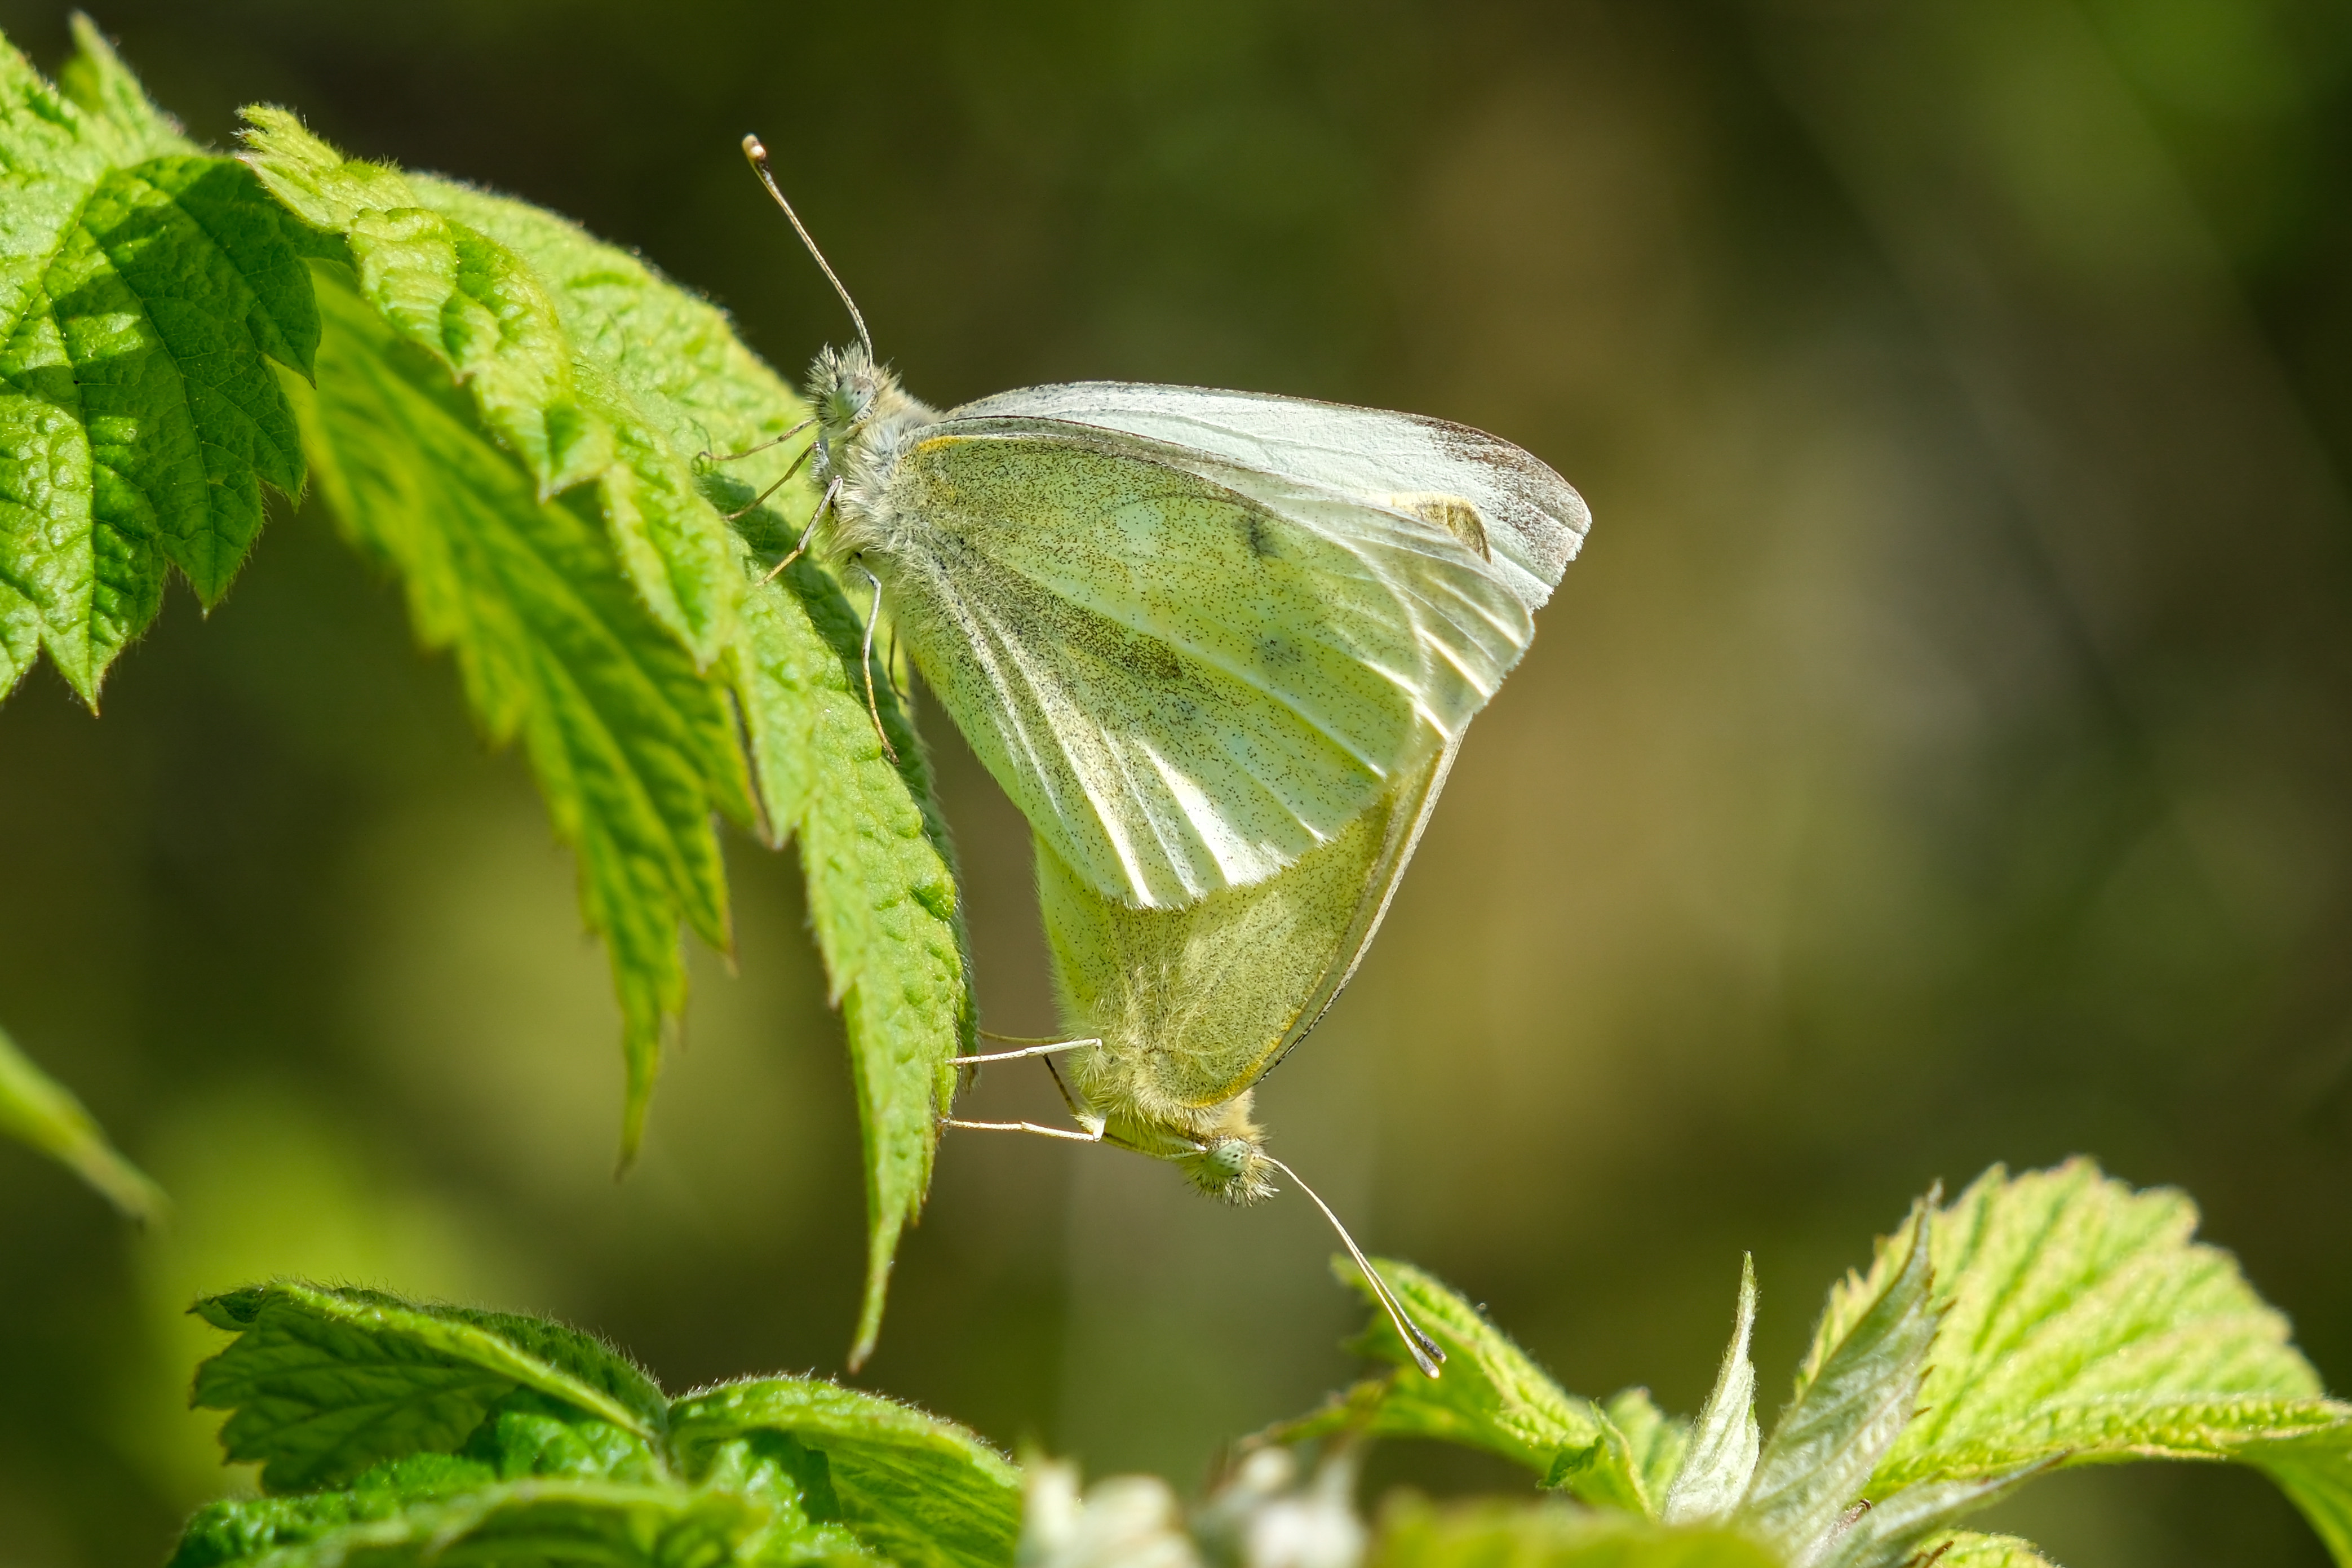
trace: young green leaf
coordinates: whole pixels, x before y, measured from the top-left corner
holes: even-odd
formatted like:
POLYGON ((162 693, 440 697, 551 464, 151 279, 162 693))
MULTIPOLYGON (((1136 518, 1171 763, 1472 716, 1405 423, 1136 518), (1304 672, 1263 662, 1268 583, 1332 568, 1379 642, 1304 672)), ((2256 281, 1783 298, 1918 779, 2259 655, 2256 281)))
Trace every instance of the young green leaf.
POLYGON ((1752 1255, 1744 1257, 1733 1334, 1711 1393, 1693 1427, 1679 1467, 1664 1497, 1660 1517, 1670 1524, 1709 1520, 1726 1516, 1746 1493, 1758 1462, 1761 1436, 1754 1411, 1755 1373, 1748 1354, 1758 1301, 1752 1255))
MULTIPOLYGON (((1415 1321, 1440 1343, 1446 1354, 1444 1375, 1432 1380, 1412 1370, 1412 1357, 1379 1310, 1354 1348, 1404 1369, 1386 1379, 1361 1384, 1317 1415, 1268 1432, 1271 1440, 1294 1441, 1347 1431, 1444 1439, 1486 1449, 1536 1471, 1547 1487, 1567 1490, 1585 1501, 1642 1514, 1654 1512, 1631 1441, 1604 1411, 1588 1400, 1567 1393, 1465 1300, 1416 1268, 1388 1259, 1374 1263, 1415 1321)), ((1334 1274, 1378 1303, 1350 1258, 1334 1258, 1334 1274)))
POLYGON ((812 1514, 838 1518, 860 1541, 903 1568, 1003 1568, 1012 1559, 1022 1519, 1020 1472, 970 1431, 892 1401, 814 1379, 765 1379, 728 1384, 683 1398, 670 1408, 670 1446, 688 1478, 704 1479, 721 1446, 757 1433, 783 1436, 820 1460, 814 1473, 836 1513, 813 1508, 812 1514))
POLYGON ((320 488, 342 527, 363 550, 398 567, 421 639, 454 649, 471 708, 494 740, 520 735, 560 833, 577 847, 587 922, 609 942, 623 1015, 630 1084, 623 1151, 634 1151, 658 1062, 662 1032, 685 1004, 686 976, 677 940, 682 921, 716 946, 727 942, 725 884, 712 808, 749 816, 743 768, 724 693, 696 672, 689 655, 657 626, 615 563, 604 532, 568 500, 542 500, 529 472, 489 441, 443 364, 397 337, 375 310, 322 265, 317 285, 325 324, 318 393, 296 399, 320 488))
POLYGON ((415 1454, 373 1467, 355 1479, 348 1489, 327 1492, 218 1500, 198 1510, 186 1526, 167 1568, 206 1568, 248 1562, 278 1548, 305 1544, 353 1523, 393 1519, 415 1506, 488 1488, 499 1479, 490 1468, 478 1461, 442 1454, 415 1454))
POLYGON ((641 1371, 598 1341, 543 1321, 467 1309, 418 1305, 377 1292, 280 1282, 208 1298, 194 1309, 208 1321, 239 1337, 198 1369, 193 1404, 232 1412, 220 1435, 230 1460, 263 1462, 262 1484, 275 1492, 306 1489, 344 1483, 383 1462, 416 1453, 456 1454, 518 1389, 614 1428, 642 1445, 656 1439, 667 1409, 659 1390, 641 1371))
POLYGON ((1748 1536, 1720 1528, 1667 1526, 1612 1512, 1595 1512, 1552 1503, 1485 1503, 1440 1508, 1415 1500, 1385 1510, 1370 1568, 1781 1568, 1780 1560, 1748 1536))
POLYGON ((1941 1554, 1931 1558, 1935 1568, 2055 1568, 2028 1542, 2015 1537, 1962 1531, 1954 1533, 1941 1554))
POLYGON ((1926 1542, 1937 1534, 1948 1533, 1954 1520, 1996 1500, 2046 1465, 2028 1465, 2003 1476, 1922 1484, 1905 1488, 1843 1519, 1817 1554, 1803 1560, 1815 1568, 1895 1568, 1919 1563, 1926 1542))
POLYGON ((1659 1409, 1646 1388, 1635 1387, 1621 1391, 1603 1403, 1603 1413, 1624 1436, 1643 1497, 1654 1504, 1666 1498, 1694 1436, 1690 1421, 1667 1415, 1659 1409))
POLYGON ((176 567, 208 607, 225 594, 263 524, 263 485, 294 496, 305 480, 295 422, 268 360, 307 375, 318 330, 300 258, 307 237, 246 170, 192 153, 84 21, 69 92, 52 87, 0 41, 0 167, 7 171, 8 196, 0 212, 0 693, 14 688, 43 648, 82 699, 95 706, 109 665, 157 613, 167 572, 176 567))
MULTIPOLYGON (((1916 1481, 1990 1476, 2049 1458, 2073 1465, 2123 1457, 2231 1457, 2255 1440, 2325 1431, 2352 1416, 2352 1407, 2325 1398, 2316 1373, 2289 1342, 2289 1324, 2252 1289, 2227 1252, 2193 1241, 2196 1208, 2175 1190, 2133 1191, 2078 1160, 2014 1178, 1995 1166, 1933 1219, 1931 1248, 1946 1312, 1934 1342, 1921 1413, 1882 1459, 1870 1486, 1879 1496, 1916 1481)), ((1885 1278, 1890 1259, 1883 1253, 1870 1280, 1849 1280, 1832 1294, 1824 1335, 1885 1278)))
POLYGON ((129 1217, 145 1224, 158 1217, 169 1205, 159 1188, 111 1146, 100 1126, 69 1090, 43 1072, 0 1030, 0 1132, 16 1138, 68 1167, 129 1217))
POLYGON ((749 1552, 770 1522, 757 1505, 724 1493, 568 1480, 537 1480, 484 1488, 444 1500, 404 1502, 377 1515, 310 1533, 292 1530, 240 1555, 219 1555, 244 1544, 225 1530, 188 1537, 170 1568, 215 1568, 247 1562, 281 1568, 422 1568, 428 1564, 479 1564, 506 1568, 702 1568, 706 1565, 807 1561, 771 1542, 759 1558, 749 1552))
POLYGON ((2335 1563, 2352 1564, 2352 1425, 2340 1425, 2307 1435, 2249 1443, 2235 1457, 2262 1469, 2287 1494, 2326 1544, 2335 1563))
POLYGON ((1823 1346, 1819 1341, 1795 1400, 1780 1419, 1755 1464, 1752 1480, 1732 1518, 1800 1563, 1811 1562, 1917 1408, 1927 1349, 1937 1318, 1931 1302, 1930 1247, 1927 1233, 1927 1203, 1921 1203, 1897 1237, 1881 1244, 1876 1289, 1838 1325, 1840 1331, 1823 1346))

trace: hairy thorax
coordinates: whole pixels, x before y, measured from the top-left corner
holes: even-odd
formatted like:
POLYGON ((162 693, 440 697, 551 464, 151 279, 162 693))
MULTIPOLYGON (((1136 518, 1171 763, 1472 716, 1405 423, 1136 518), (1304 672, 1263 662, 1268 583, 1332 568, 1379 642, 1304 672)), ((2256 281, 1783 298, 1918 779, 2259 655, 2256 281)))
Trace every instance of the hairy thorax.
POLYGON ((863 556, 872 557, 877 569, 903 554, 906 542, 894 535, 887 491, 898 458, 918 430, 937 421, 938 412, 904 391, 893 372, 872 362, 861 346, 824 350, 813 365, 807 389, 820 424, 813 476, 821 489, 837 486, 828 521, 814 542, 824 558, 835 564, 863 556))

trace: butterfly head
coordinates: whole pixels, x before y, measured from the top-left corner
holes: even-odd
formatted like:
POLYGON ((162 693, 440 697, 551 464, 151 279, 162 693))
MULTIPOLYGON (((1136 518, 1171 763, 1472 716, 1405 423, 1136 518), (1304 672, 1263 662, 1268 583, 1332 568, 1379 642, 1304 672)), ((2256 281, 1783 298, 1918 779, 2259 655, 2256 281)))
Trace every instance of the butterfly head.
POLYGON ((828 445, 848 438, 873 413, 886 385, 895 388, 895 378, 876 363, 861 345, 853 344, 844 348, 825 347, 813 364, 807 391, 828 445))
POLYGON ((1271 1167, 1255 1131, 1250 1135, 1230 1134, 1199 1144, 1194 1152, 1180 1156, 1176 1162, 1192 1182, 1206 1194, 1237 1205, 1254 1204, 1275 1192, 1271 1178, 1271 1167))

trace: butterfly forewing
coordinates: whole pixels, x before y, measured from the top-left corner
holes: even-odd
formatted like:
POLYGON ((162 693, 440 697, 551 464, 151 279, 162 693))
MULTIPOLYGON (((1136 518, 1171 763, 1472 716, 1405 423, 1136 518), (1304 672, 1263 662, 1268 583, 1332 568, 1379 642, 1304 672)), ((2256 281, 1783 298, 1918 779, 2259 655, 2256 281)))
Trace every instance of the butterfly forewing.
POLYGON ((1129 383, 1078 383, 1015 389, 952 410, 949 419, 1024 417, 1059 420, 1196 450, 1255 472, 1309 482, 1361 500, 1382 503, 1420 495, 1457 496, 1476 509, 1499 574, 1529 611, 1543 606, 1590 527, 1590 514, 1578 492, 1547 465, 1516 446, 1474 428, 1427 416, 1235 391, 1129 383))
POLYGON ((1528 612, 1499 573, 1440 521, 1131 436, 1042 421, 946 419, 918 435, 892 465, 885 508, 910 535, 890 553, 891 594, 930 682, 992 771, 1065 863, 1101 893, 1142 908, 1167 908, 1271 876, 1338 832, 1426 753, 1428 727, 1451 740, 1488 698, 1532 636, 1528 612))
MULTIPOLYGON (((913 441, 891 468, 887 510, 916 534, 885 561, 893 604, 929 681, 989 767, 1059 857, 1099 892, 1141 907, 1170 907, 1271 876, 1347 826, 1426 750, 1424 707, 1435 664, 1417 621, 1414 595, 1400 591, 1367 545, 1300 522, 1232 489, 1139 453, 1053 432, 970 431, 948 423, 913 441)), ((1481 563, 1455 545, 1436 567, 1464 576, 1475 592, 1481 563)), ((1396 528, 1435 539, 1441 530, 1401 518, 1396 528)))

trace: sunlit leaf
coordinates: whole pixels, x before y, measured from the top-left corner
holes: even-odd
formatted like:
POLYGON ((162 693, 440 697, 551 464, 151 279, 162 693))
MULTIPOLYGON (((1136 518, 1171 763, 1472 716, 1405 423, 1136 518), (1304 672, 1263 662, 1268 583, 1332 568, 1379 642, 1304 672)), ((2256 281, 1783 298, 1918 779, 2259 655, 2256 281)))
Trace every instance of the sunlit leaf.
POLYGON ((1897 1568, 1898 1564, 1918 1563, 1937 1535, 1948 1535, 1956 1519, 1993 1503, 2045 1466, 2030 1464, 2006 1475, 1963 1480, 1922 1483, 1903 1489, 1851 1513, 1814 1552, 1799 1560, 1810 1568, 1897 1568))
POLYGON ((215 1506, 185 1540, 169 1568, 222 1568, 228 1564, 266 1562, 269 1568, 423 1568, 426 1564, 480 1564, 488 1568, 715 1568, 720 1564, 806 1560, 787 1553, 758 1558, 743 1549, 761 1537, 769 1521, 757 1506, 730 1494, 571 1480, 539 1480, 487 1487, 445 1499, 356 1498, 354 1502, 380 1505, 348 1522, 295 1519, 297 1510, 282 1508, 274 1526, 239 1516, 239 1505, 215 1506))
POLYGON ((815 1379, 764 1379, 728 1384, 678 1400, 670 1411, 670 1444, 688 1477, 702 1477, 719 1447, 752 1434, 773 1434, 815 1457, 827 1505, 811 1507, 816 1520, 837 1519, 877 1552, 906 1568, 1001 1568, 1011 1561, 1021 1525, 1021 1480, 1015 1467, 967 1430, 892 1401, 815 1379))
POLYGON ((2016 1537, 1961 1531, 1950 1536, 1950 1544, 1933 1559, 1935 1568, 2056 1568, 2029 1543, 2016 1537))
POLYGON ((1660 1516, 1670 1523, 1708 1520, 1727 1515, 1745 1494, 1757 1466, 1762 1438, 1754 1411, 1755 1373, 1748 1354, 1758 1300, 1752 1257, 1744 1258, 1733 1332, 1711 1394, 1694 1424, 1678 1468, 1664 1492, 1660 1516))
POLYGON ((1794 1402, 1782 1414, 1757 1459, 1751 1481, 1733 1518, 1800 1562, 1809 1560, 1863 1492, 1873 1470, 1916 1411, 1928 1344, 1935 1328, 1926 1205, 1916 1205, 1903 1231, 1880 1244, 1880 1266, 1872 1278, 1874 1287, 1832 1326, 1826 1319, 1794 1402))
MULTIPOLYGON (((867 1288, 849 1364, 858 1366, 874 1346, 898 1237, 927 1193, 940 1116, 954 1089, 948 1058, 971 1047, 972 1020, 965 934, 945 825, 936 811, 923 752, 886 676, 877 675, 873 693, 898 760, 885 755, 866 708, 862 622, 833 579, 806 558, 772 581, 767 568, 789 549, 817 500, 803 473, 787 479, 803 447, 793 441, 703 467, 703 487, 731 512, 746 507, 781 479, 784 488, 740 519, 729 566, 746 580, 730 660, 770 842, 798 837, 815 933, 847 1034, 866 1142, 870 1237, 867 1288)), ((745 349, 719 311, 671 285, 639 261, 537 208, 445 182, 415 179, 417 192, 438 210, 509 246, 547 280, 565 331, 674 451, 737 454, 774 440, 808 413, 801 395, 745 349)))
MULTIPOLYGON (((2323 1431, 2352 1416, 2352 1407, 2324 1398, 2318 1376, 2291 1343, 2288 1321, 2252 1290, 2228 1253, 2193 1240, 2198 1213, 2184 1194, 2165 1188, 2137 1193, 2083 1160, 2012 1178, 1996 1166, 1935 1217, 1930 1234, 1944 1320, 1935 1337, 1920 1414, 1884 1458, 1870 1484, 1881 1495, 1915 1481, 1987 1476, 2050 1458, 2070 1465, 2125 1457, 2215 1458, 2231 1456, 2251 1441, 2323 1431)), ((1884 1250, 1870 1278, 1840 1286, 1823 1322, 1825 1334, 1883 1279, 1891 1261, 1884 1250)))
MULTIPOLYGON (((866 711, 862 625, 829 576, 809 564, 775 582, 766 573, 815 499, 802 483, 728 529, 719 506, 737 512, 790 468, 796 450, 783 447, 730 463, 702 458, 770 442, 806 413, 800 396, 743 347, 720 312, 666 281, 639 260, 538 209, 461 185, 344 161, 282 114, 257 110, 254 157, 286 200, 349 238, 363 291, 398 332, 465 383, 483 421, 527 458, 542 490, 597 458, 595 494, 620 563, 657 617, 734 686, 758 784, 757 806, 772 843, 798 835, 817 937, 847 1029, 867 1155, 870 1230, 868 1284, 850 1364, 872 1350, 898 1237, 928 1191, 939 1117, 954 1088, 947 1059, 968 1047, 972 1028, 965 938, 944 826, 932 805, 924 755, 886 679, 874 693, 897 758, 886 755, 866 711), (476 282, 466 258, 505 258, 497 289, 476 282), (462 325, 488 311, 507 335, 470 328, 446 342, 451 307, 462 325), (558 457, 564 439, 588 457, 558 457)), ((673 949, 652 929, 622 957, 634 1078, 647 1082, 659 1024, 684 993, 673 949), (631 993, 629 972, 649 972, 656 983, 631 993)), ((680 908, 711 940, 724 905, 680 900, 680 908)))
POLYGON ((1415 1501, 1387 1510, 1370 1561, 1373 1568, 1782 1568, 1781 1561, 1751 1538, 1719 1527, 1667 1526, 1609 1511, 1592 1511, 1557 1503, 1485 1503, 1441 1509, 1415 1501))
POLYGON ((305 237, 249 174, 222 160, 194 156, 84 22, 69 91, 49 86, 4 41, 0 47, 0 693, 16 686, 43 648, 81 698, 94 705, 109 665, 154 619, 168 572, 176 568, 208 606, 225 595, 263 524, 263 486, 295 495, 305 472, 294 420, 269 360, 308 375, 318 328, 299 254, 305 237))
POLYGON ((110 1145, 100 1127, 68 1089, 44 1073, 0 1030, 0 1133, 14 1137, 67 1165, 129 1217, 144 1222, 153 1219, 168 1206, 161 1190, 110 1145))
POLYGON ((198 1370, 194 1403, 231 1412, 220 1436, 230 1460, 262 1462, 262 1484, 275 1491, 299 1490, 344 1483, 382 1463, 418 1453, 455 1454, 493 1417, 494 1409, 519 1389, 606 1425, 643 1445, 659 1436, 667 1405, 651 1379, 601 1342, 545 1321, 466 1309, 415 1304, 373 1291, 278 1283, 207 1298, 195 1309, 207 1321, 239 1336, 198 1370))
MULTIPOLYGON (((1444 1375, 1433 1379, 1423 1376, 1382 1312, 1377 1312, 1355 1349, 1402 1369, 1388 1378, 1358 1385, 1322 1412, 1266 1434, 1273 1440, 1292 1441, 1352 1430, 1373 1435, 1437 1438, 1479 1447, 1527 1467, 1550 1486, 1591 1502, 1645 1514, 1653 1511, 1631 1442, 1604 1411, 1591 1401, 1567 1393, 1462 1297, 1411 1265, 1377 1259, 1376 1267, 1415 1320, 1445 1351, 1444 1375)), ((1378 1304, 1351 1259, 1334 1258, 1334 1273, 1378 1304)))
POLYGON ((1646 1388, 1636 1387, 1621 1391, 1602 1403, 1603 1413, 1623 1436, 1644 1498, 1656 1507, 1664 1500, 1681 1467, 1694 1432, 1691 1422, 1661 1412, 1646 1388))
POLYGON ((520 735, 559 832, 578 847, 582 899, 590 924, 610 942, 631 1071, 625 1148, 634 1146, 654 1077, 664 1026, 684 1005, 687 981, 677 935, 682 920, 716 944, 726 941, 726 892, 712 809, 741 810, 744 775, 724 694, 695 671, 688 653, 661 631, 614 562, 603 531, 569 500, 542 500, 525 469, 489 441, 442 366, 396 340, 377 313, 322 267, 318 291, 327 325, 317 395, 298 399, 320 487, 342 526, 365 551, 397 566, 421 639, 454 650, 471 708, 494 739, 520 735))

